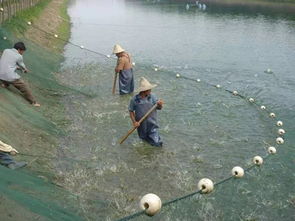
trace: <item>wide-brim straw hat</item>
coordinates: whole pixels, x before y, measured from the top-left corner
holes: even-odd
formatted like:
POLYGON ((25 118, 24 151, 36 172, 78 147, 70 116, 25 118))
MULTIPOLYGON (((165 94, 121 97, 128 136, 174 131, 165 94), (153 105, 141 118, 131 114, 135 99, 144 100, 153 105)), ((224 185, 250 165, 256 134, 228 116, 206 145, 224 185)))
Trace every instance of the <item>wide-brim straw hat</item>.
POLYGON ((6 152, 9 153, 13 152, 18 153, 18 151, 9 145, 4 143, 1 141, 0 142, 0 151, 6 152))
POLYGON ((140 85, 138 89, 136 90, 139 92, 146 91, 151 89, 157 86, 157 84, 151 84, 146 78, 142 77, 140 79, 140 85))
POLYGON ((126 51, 118 44, 116 44, 113 49, 113 54, 115 54, 120 53, 126 51))

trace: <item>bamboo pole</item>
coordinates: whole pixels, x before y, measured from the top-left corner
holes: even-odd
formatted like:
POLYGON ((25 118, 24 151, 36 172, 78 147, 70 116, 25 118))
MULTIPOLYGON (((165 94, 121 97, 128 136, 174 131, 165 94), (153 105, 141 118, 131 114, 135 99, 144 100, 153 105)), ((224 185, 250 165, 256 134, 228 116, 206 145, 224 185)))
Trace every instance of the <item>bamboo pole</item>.
MULTIPOLYGON (((159 104, 155 104, 140 120, 137 122, 140 124, 156 109, 158 105, 159 104)), ((136 128, 137 127, 133 127, 133 128, 129 130, 127 134, 121 138, 119 143, 121 144, 127 139, 129 135, 133 133, 136 128)))
POLYGON ((116 84, 118 73, 115 73, 114 79, 113 83, 112 94, 115 94, 116 88, 116 84))

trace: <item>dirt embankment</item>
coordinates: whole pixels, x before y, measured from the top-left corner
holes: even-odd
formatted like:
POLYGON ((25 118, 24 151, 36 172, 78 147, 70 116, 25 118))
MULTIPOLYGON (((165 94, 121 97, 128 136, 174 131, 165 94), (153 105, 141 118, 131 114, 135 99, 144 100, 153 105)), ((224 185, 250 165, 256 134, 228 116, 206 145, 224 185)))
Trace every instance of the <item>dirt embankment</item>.
POLYGON ((63 50, 64 41, 59 40, 58 37, 66 40, 69 36, 70 29, 70 23, 69 18, 66 14, 66 5, 69 0, 52 0, 45 9, 42 13, 39 18, 33 21, 34 26, 40 28, 40 30, 36 30, 34 27, 30 27, 25 34, 25 37, 38 44, 42 47, 55 51, 59 52, 63 50), (42 31, 41 30, 47 31, 46 33, 42 31), (58 38, 55 37, 56 34, 58 38), (51 35, 47 34, 50 33, 51 35))

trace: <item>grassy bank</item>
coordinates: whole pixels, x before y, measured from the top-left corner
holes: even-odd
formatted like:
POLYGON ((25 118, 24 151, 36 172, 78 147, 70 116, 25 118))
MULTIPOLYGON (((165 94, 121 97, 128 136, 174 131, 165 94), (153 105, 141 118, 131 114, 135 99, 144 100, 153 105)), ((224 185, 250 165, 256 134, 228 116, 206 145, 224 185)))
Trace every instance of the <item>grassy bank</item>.
MULTIPOLYGON (((70 20, 70 18, 67 12, 67 8, 69 0, 64 0, 61 9, 60 7, 59 13, 61 20, 62 21, 57 30, 58 35, 59 33, 60 38, 65 39, 69 39, 70 37, 71 30, 70 29, 71 27, 69 22, 70 20)), ((56 40, 58 41, 56 41, 57 48, 63 48, 65 43, 65 42, 56 40)))
POLYGON ((15 34, 24 34, 25 32, 29 27, 27 24, 27 21, 34 21, 39 18, 40 15, 46 7, 52 1, 50 0, 43 0, 36 4, 36 6, 22 11, 17 13, 12 19, 6 21, 2 26, 2 27, 7 29, 14 33, 15 34))

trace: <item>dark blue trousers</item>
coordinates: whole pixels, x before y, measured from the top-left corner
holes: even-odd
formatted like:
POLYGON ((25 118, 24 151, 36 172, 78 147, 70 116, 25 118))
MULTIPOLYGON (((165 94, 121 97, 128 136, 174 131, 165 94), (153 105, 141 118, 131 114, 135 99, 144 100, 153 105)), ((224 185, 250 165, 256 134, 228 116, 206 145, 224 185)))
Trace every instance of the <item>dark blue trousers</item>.
POLYGON ((15 162, 11 156, 7 153, 0 151, 0 164, 5 166, 9 166, 8 165, 15 162))

